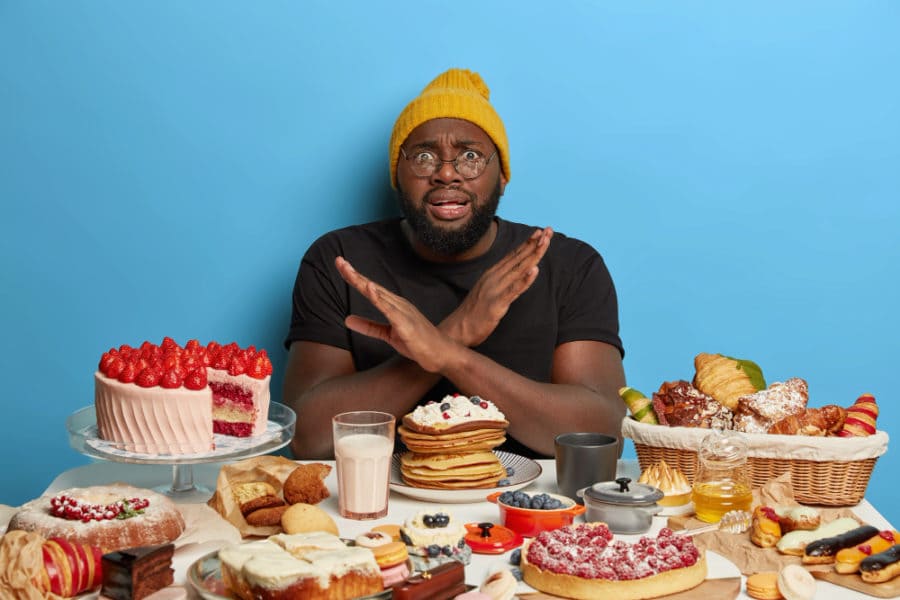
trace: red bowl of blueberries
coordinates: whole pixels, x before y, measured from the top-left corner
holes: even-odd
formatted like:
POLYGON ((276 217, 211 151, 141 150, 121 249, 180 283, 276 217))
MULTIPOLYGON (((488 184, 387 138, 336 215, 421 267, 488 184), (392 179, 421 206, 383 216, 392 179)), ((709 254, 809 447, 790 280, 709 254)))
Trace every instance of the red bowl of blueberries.
POLYGON ((551 531, 573 523, 576 516, 583 514, 587 509, 570 498, 554 494, 542 493, 531 495, 521 491, 495 492, 487 496, 487 500, 496 504, 499 508, 501 522, 506 527, 525 537, 534 537, 545 531, 551 531))

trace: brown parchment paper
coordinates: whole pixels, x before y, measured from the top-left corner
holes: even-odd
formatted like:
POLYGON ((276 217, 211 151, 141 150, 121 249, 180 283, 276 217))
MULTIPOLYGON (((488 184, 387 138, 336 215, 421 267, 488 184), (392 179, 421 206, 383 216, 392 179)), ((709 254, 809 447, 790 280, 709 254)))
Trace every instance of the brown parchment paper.
MULTIPOLYGON (((745 576, 762 571, 778 571, 784 566, 790 564, 802 565, 809 571, 829 571, 833 569, 832 565, 803 565, 801 557, 780 554, 775 548, 760 548, 750 541, 749 531, 742 534, 735 534, 715 531, 694 535, 694 543, 698 548, 710 550, 724 556, 734 563, 745 576)), ((790 473, 786 473, 753 492, 753 506, 762 505, 785 507, 800 505, 793 497, 790 473)), ((823 524, 840 517, 849 517, 859 520, 849 508, 817 507, 823 524)), ((697 519, 693 516, 679 516, 669 518, 669 527, 675 530, 699 527, 709 524, 697 519)))
POLYGON ((284 482, 293 470, 298 467, 298 463, 284 457, 267 455, 247 459, 223 466, 219 471, 215 492, 208 504, 239 531, 242 537, 266 537, 283 532, 280 526, 271 527, 253 526, 247 523, 234 499, 232 488, 235 484, 253 482, 266 482, 273 486, 283 499, 282 491, 284 482))

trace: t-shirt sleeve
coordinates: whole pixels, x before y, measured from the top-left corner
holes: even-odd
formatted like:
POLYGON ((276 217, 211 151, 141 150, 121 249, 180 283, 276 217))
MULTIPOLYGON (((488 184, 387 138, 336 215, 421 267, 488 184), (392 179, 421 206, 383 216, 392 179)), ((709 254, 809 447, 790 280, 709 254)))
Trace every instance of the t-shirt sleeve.
POLYGON ((574 254, 568 284, 563 292, 560 315, 557 345, 571 341, 588 340, 605 342, 617 348, 624 358, 624 349, 619 333, 618 305, 616 291, 610 274, 601 256, 589 245, 580 242, 574 254))
POLYGON ((343 322, 348 313, 347 285, 340 276, 334 264, 335 257, 342 254, 339 242, 332 236, 326 235, 315 242, 308 250, 301 261, 292 294, 292 311, 289 331, 284 343, 287 349, 295 341, 311 341, 350 350, 349 331, 343 322))

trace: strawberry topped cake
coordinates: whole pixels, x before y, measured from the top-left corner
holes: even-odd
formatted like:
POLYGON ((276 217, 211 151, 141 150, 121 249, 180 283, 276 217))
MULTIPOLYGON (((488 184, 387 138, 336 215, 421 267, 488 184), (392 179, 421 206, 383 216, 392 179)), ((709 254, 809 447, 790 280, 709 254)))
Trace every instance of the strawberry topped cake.
POLYGON ((241 349, 236 343, 222 345, 214 341, 204 346, 192 339, 183 348, 167 336, 159 346, 146 341, 138 348, 125 345, 111 349, 102 355, 95 377, 95 407, 99 437, 129 451, 152 455, 167 454, 176 455, 208 452, 214 448, 214 433, 242 437, 263 434, 267 425, 272 365, 265 351, 250 347, 241 349))
POLYGON ((663 528, 655 538, 647 536, 632 544, 619 540, 614 541, 612 534, 605 523, 586 523, 544 532, 527 542, 522 551, 521 567, 524 581, 539 591, 569 598, 584 599, 608 597, 618 600, 633 600, 658 597, 690 589, 702 583, 707 574, 705 555, 694 545, 692 537, 674 534, 671 529, 663 528))

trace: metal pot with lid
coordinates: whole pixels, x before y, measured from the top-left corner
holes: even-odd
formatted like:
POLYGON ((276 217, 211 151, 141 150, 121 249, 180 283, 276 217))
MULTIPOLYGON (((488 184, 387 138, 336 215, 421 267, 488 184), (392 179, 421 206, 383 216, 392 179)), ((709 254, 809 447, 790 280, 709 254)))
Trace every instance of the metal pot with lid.
POLYGON ((650 529, 653 516, 663 509, 656 503, 665 495, 658 488, 642 483, 633 483, 629 477, 620 477, 613 481, 596 483, 577 492, 578 496, 583 498, 586 509, 585 518, 587 522, 605 522, 614 534, 642 534, 650 529))

